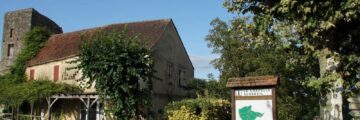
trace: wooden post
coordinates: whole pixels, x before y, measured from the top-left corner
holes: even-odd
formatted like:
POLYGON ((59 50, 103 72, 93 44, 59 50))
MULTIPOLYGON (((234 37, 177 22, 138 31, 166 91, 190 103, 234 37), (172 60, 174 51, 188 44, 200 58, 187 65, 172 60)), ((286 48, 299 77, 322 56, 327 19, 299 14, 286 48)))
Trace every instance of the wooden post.
POLYGON ((52 98, 48 97, 46 98, 48 105, 48 109, 47 110, 48 116, 48 120, 51 120, 51 108, 54 103, 59 99, 57 98, 55 98, 52 102, 51 99, 52 98))
POLYGON ((40 118, 41 120, 45 120, 45 118, 44 107, 45 109, 44 104, 41 100, 40 102, 40 108, 41 106, 40 110, 41 114, 40 112, 40 118))
POLYGON ((33 118, 34 114, 33 116, 33 110, 34 102, 31 102, 30 106, 31 108, 31 120, 33 120, 34 116, 33 118))
POLYGON ((90 101, 90 99, 88 97, 87 99, 86 112, 86 120, 88 120, 89 113, 89 109, 90 105, 89 107, 90 101))
POLYGON ((96 106, 97 104, 96 109, 97 113, 96 118, 97 116, 96 120, 100 120, 100 113, 101 115, 100 106, 100 102, 98 100, 96 103, 96 106))
POLYGON ((47 108, 48 120, 51 120, 51 112, 50 114, 51 110, 51 105, 50 107, 51 103, 51 98, 46 98, 48 105, 47 103, 47 108))
POLYGON ((87 97, 85 102, 83 98, 79 98, 84 104, 86 108, 86 112, 85 119, 88 120, 88 116, 90 104, 90 98, 88 97, 87 97))

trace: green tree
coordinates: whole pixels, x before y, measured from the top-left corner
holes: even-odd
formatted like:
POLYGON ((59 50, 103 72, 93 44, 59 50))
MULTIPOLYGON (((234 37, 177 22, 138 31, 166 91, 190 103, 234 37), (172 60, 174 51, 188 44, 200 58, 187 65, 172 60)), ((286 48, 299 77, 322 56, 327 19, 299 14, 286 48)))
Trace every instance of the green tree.
POLYGON ((78 60, 79 63, 78 68, 82 70, 83 74, 83 80, 87 82, 89 86, 95 81, 95 87, 101 95, 110 97, 110 111, 114 114, 115 119, 124 120, 135 118, 138 119, 141 113, 140 108, 142 108, 146 105, 148 105, 149 90, 151 87, 145 85, 149 85, 152 72, 152 60, 150 50, 142 46, 137 36, 132 36, 128 35, 126 30, 119 32, 110 32, 100 31, 88 40, 84 39, 81 47, 81 51, 78 60))
POLYGON ((212 98, 225 99, 230 100, 231 97, 229 91, 231 90, 227 88, 226 87, 224 84, 219 84, 221 83, 217 80, 213 79, 200 79, 196 78, 192 80, 189 83, 187 87, 188 91, 188 96, 192 98, 199 98, 203 97, 212 98))
MULTIPOLYGON (((211 24, 213 28, 207 38, 209 46, 213 48, 213 53, 219 54, 222 56, 212 62, 216 68, 220 70, 220 85, 224 86, 230 77, 240 77, 262 75, 270 75, 272 74, 279 75, 281 83, 277 90, 278 94, 277 109, 279 113, 278 119, 310 119, 318 112, 313 110, 317 107, 317 101, 313 100, 318 98, 314 96, 314 91, 309 90, 307 87, 302 85, 306 80, 306 76, 318 76, 318 67, 317 59, 312 56, 305 53, 305 48, 298 43, 300 42, 292 32, 292 27, 280 22, 276 23, 272 29, 272 33, 260 31, 259 26, 255 25, 259 22, 260 17, 237 17, 230 21, 230 23, 225 22, 218 19, 213 20, 211 24), (285 101, 289 103, 279 103, 285 101)), ((266 19, 266 17, 262 17, 261 19, 266 19)))
MULTIPOLYGON (((311 81, 309 85, 317 89, 322 98, 326 101, 330 99, 335 100, 336 104, 330 104, 322 109, 322 112, 333 111, 338 106, 340 106, 334 113, 342 112, 342 91, 340 89, 349 87, 358 81, 355 77, 359 72, 359 49, 360 22, 359 18, 360 12, 360 2, 356 0, 326 1, 328 0, 304 0, 300 1, 290 0, 275 0, 271 1, 257 0, 225 0, 224 4, 230 12, 239 13, 252 13, 255 18, 268 18, 266 19, 256 19, 261 22, 257 22, 256 26, 260 26, 259 30, 271 33, 275 23, 280 21, 282 22, 286 22, 288 26, 294 26, 294 33, 298 35, 302 45, 306 48, 307 52, 316 52, 319 59, 321 77, 319 79, 311 81), (329 61, 335 63, 335 65, 327 64, 329 61), (333 99, 331 96, 339 96, 333 99)), ((338 116, 334 119, 342 119, 342 113, 338 115, 333 114, 330 116, 338 116)))

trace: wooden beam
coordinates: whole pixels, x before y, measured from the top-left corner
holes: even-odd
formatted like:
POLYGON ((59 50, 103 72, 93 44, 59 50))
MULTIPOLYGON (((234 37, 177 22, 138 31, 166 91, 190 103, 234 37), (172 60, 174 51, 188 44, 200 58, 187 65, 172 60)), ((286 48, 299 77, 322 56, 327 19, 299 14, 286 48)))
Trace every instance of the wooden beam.
POLYGON ((87 109, 87 107, 88 107, 86 103, 83 99, 84 98, 79 98, 83 103, 87 109))
POLYGON ((94 102, 93 100, 89 107, 92 107, 98 100, 98 98, 95 98, 94 102))
POLYGON ((53 105, 58 99, 59 98, 55 98, 54 101, 51 101, 51 97, 46 97, 46 100, 48 104, 48 111, 47 109, 48 116, 48 120, 51 120, 51 108, 53 105))
MULTIPOLYGON (((100 96, 98 95, 86 95, 82 94, 76 95, 71 95, 60 94, 56 95, 52 95, 51 98, 57 98, 66 99, 70 99, 85 98, 92 98, 93 99, 100 98, 100 96)), ((106 97, 105 98, 105 99, 109 99, 111 97, 108 96, 106 97)))
MULTIPOLYGON (((59 99, 57 98, 55 98, 54 101, 51 102, 50 107, 52 107, 54 103, 59 99)), ((50 99, 51 101, 51 98, 50 99)))

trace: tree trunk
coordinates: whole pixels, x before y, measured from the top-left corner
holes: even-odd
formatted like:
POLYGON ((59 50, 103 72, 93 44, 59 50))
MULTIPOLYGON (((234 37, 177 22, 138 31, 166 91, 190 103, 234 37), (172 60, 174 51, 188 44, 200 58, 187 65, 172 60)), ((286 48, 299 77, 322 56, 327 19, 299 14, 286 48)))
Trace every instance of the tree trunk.
MULTIPOLYGON (((332 88, 328 88, 328 92, 321 96, 322 97, 319 104, 320 104, 320 115, 322 119, 331 120, 341 120, 343 119, 342 110, 342 103, 343 105, 342 96, 343 80, 341 77, 337 79, 332 84, 332 88)), ((320 54, 319 61, 320 69, 320 73, 321 77, 323 77, 328 73, 335 73, 336 75, 336 69, 339 62, 334 59, 335 58, 334 53, 333 53, 327 49, 322 49, 320 54)))

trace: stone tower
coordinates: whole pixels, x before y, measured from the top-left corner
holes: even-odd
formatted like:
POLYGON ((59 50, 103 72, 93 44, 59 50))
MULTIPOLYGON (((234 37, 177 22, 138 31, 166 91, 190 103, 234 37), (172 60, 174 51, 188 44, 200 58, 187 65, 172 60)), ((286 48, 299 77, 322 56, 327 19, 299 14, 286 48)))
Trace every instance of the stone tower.
POLYGON ((53 33, 62 33, 62 29, 54 22, 50 19, 36 11, 35 9, 31 8, 26 8, 28 9, 24 9, 13 11, 7 12, 4 17, 4 25, 2 43, 2 51, 0 65, 0 75, 4 74, 7 70, 12 64, 24 46, 23 43, 23 39, 26 33, 36 26, 41 26, 46 28, 53 33))

